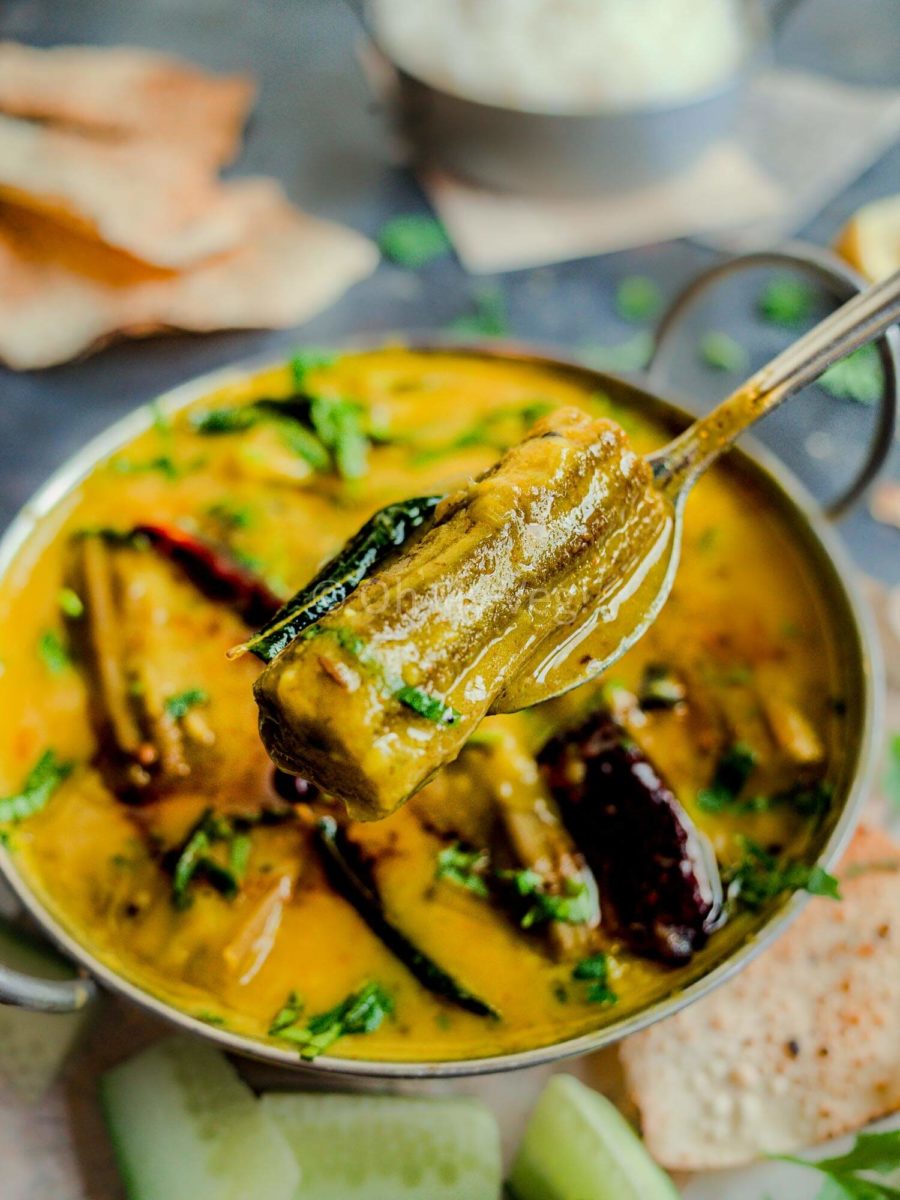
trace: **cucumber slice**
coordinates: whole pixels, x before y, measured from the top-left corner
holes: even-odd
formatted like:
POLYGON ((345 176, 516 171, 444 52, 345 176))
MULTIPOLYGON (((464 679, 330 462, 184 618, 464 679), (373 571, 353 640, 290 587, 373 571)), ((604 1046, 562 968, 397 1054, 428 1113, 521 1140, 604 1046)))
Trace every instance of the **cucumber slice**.
POLYGON ((198 1041, 172 1036, 108 1072, 101 1080, 101 1099, 104 1115, 130 1200, 247 1200, 258 1197, 268 1200, 294 1200, 301 1173, 285 1138, 222 1054, 198 1041))
POLYGON ((510 1187, 517 1200, 678 1200, 678 1193, 669 1177, 656 1165, 627 1121, 607 1099, 569 1075, 556 1075, 547 1084, 530 1119, 510 1177, 510 1187))
MULTIPOLYGON (((20 1096, 28 1102, 35 1102, 43 1096, 55 1080, 79 1036, 92 1009, 91 1004, 76 1013, 39 1013, 0 1004, 0 1077, 20 1096)), ((72 978, 73 967, 51 950, 0 922, 0 963, 24 973, 46 979, 72 978)))
POLYGON ((480 1103, 464 1098, 431 1099, 388 1096, 344 1095, 305 1095, 272 1093, 262 1096, 262 1107, 282 1129, 303 1168, 303 1184, 295 1200, 499 1200, 502 1171, 498 1128, 492 1113, 480 1103))

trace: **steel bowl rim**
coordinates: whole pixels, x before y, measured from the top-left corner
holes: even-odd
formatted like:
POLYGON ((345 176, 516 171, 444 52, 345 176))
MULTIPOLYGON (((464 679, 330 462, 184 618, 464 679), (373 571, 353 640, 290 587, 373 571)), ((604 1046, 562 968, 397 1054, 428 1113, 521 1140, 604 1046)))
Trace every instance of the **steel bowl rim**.
MULTIPOLYGON (((0 875, 49 940, 94 980, 153 1015, 182 1030, 206 1038, 226 1051, 307 1074, 390 1079, 458 1078, 506 1072, 558 1062, 608 1047, 683 1009, 732 978, 784 930, 812 897, 797 891, 768 917, 767 921, 706 974, 617 1023, 566 1040, 526 1050, 469 1059, 438 1061, 371 1060, 323 1056, 312 1063, 299 1062, 296 1054, 271 1043, 205 1023, 137 985, 98 958, 67 929, 30 887, 9 849, 0 844, 0 875)), ((850 840, 874 771, 883 717, 883 670, 872 615, 855 582, 855 567, 807 489, 782 462, 752 439, 744 438, 734 452, 765 487, 780 493, 796 516, 802 518, 830 564, 836 585, 854 622, 863 703, 860 714, 859 746, 851 782, 839 817, 816 861, 827 869, 834 865, 850 840)), ((97 463, 152 426, 160 411, 171 415, 214 390, 284 364, 285 358, 265 355, 209 371, 172 388, 114 421, 66 460, 23 506, 0 538, 0 579, 11 569, 42 519, 93 470, 97 463)), ((602 386, 609 381, 622 385, 674 419, 692 419, 692 414, 676 400, 649 390, 640 382, 588 366, 560 349, 510 341, 472 343, 432 333, 349 339, 333 347, 344 353, 400 345, 419 351, 453 351, 491 359, 517 360, 580 372, 602 386)))

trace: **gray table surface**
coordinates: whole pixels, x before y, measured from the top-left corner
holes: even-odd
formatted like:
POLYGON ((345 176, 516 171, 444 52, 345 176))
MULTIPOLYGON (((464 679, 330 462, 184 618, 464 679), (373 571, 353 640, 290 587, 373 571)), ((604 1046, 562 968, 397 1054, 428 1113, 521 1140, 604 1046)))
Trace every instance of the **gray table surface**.
MULTIPOLYGON (((371 235, 393 213, 426 209, 414 177, 392 163, 384 116, 372 102, 355 60, 357 26, 341 0, 0 0, 0 36, 32 43, 133 43, 175 51, 214 68, 248 70, 260 80, 261 94, 236 171, 280 177, 295 201, 312 211, 337 218, 371 235)), ((108 422, 174 384, 226 363, 258 354, 276 354, 299 343, 323 344, 358 333, 439 328, 470 306, 474 282, 451 256, 413 275, 384 262, 371 278, 301 331, 220 334, 203 337, 166 337, 112 347, 85 361, 27 375, 0 371, 0 528, 55 467, 108 422)), ((707 249, 682 241, 498 277, 516 336, 568 347, 620 341, 634 331, 614 314, 616 280, 636 272, 652 275, 669 295, 715 256, 707 249)), ((777 42, 781 62, 829 73, 852 82, 900 85, 900 7, 892 0, 805 0, 790 18, 777 42)), ((770 418, 762 432, 817 495, 826 496, 851 472, 870 431, 871 413, 851 402, 810 394, 770 418), (810 433, 827 432, 832 452, 816 458, 807 452, 810 433)), ((783 344, 784 334, 755 318, 752 299, 759 283, 747 280, 725 289, 715 300, 714 321, 746 343, 756 364, 783 344)), ((865 201, 900 190, 900 147, 895 148, 836 200, 802 234, 827 243, 852 211, 865 201)), ((900 532, 874 522, 863 507, 844 522, 843 532, 860 566, 890 583, 900 582, 900 532)), ((684 354, 675 387, 703 404, 716 399, 730 381, 697 366, 693 353, 684 354)), ((900 479, 900 451, 896 446, 889 472, 900 479)), ((709 309, 697 321, 712 320, 709 309)))

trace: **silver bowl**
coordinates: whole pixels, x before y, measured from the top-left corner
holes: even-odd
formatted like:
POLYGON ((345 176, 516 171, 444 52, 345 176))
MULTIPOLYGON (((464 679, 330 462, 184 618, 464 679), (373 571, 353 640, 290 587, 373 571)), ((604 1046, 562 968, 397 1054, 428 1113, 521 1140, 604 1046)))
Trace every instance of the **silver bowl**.
MULTIPOLYGON (((742 941, 717 955, 713 944, 695 960, 692 971, 680 974, 677 990, 591 1033, 529 1050, 473 1059, 422 1062, 357 1060, 326 1056, 301 1066, 294 1051, 201 1022, 133 983, 92 953, 40 899, 8 849, 0 848, 0 873, 40 929, 80 970, 76 979, 59 981, 36 980, 0 965, 0 1002, 49 1011, 69 1011, 84 1006, 99 984, 183 1030, 240 1055, 321 1077, 428 1078, 468 1076, 531 1067, 596 1051, 673 1014, 732 977, 782 932, 809 899, 805 893, 794 894, 765 913, 742 941)), ((836 862, 849 840, 870 785, 881 738, 882 667, 870 615, 853 582, 855 571, 827 517, 808 493, 779 461, 753 443, 730 452, 729 469, 761 490, 790 526, 816 577, 830 620, 841 675, 846 685, 845 750, 840 763, 833 809, 817 834, 811 857, 827 869, 836 862)), ((140 408, 111 427, 72 458, 23 509, 0 542, 0 578, 5 577, 28 550, 39 524, 83 481, 99 461, 122 447, 157 420, 158 406, 140 408)), ((527 346, 455 347, 472 355, 542 363, 571 373, 624 406, 641 409, 675 435, 693 419, 679 404, 626 380, 527 346)), ((172 390, 158 401, 164 412, 173 413, 212 391, 273 364, 257 363, 220 370, 172 390)), ((891 413, 897 395, 894 350, 883 345, 887 377, 882 422, 860 477, 869 478, 890 448, 892 437, 891 413)), ((445 350, 454 343, 434 338, 411 341, 418 350, 445 350)), ((852 290, 848 271, 832 272, 837 282, 852 290)))
POLYGON ((749 0, 746 7, 747 43, 744 59, 735 72, 716 85, 696 95, 679 101, 561 113, 537 111, 481 101, 446 89, 413 74, 395 61, 380 41, 363 1, 355 4, 377 49, 394 68, 397 82, 390 100, 393 115, 417 165, 435 167, 496 190, 564 198, 620 192, 647 186, 684 171, 731 128, 746 84, 769 46, 769 18, 761 2, 749 0))

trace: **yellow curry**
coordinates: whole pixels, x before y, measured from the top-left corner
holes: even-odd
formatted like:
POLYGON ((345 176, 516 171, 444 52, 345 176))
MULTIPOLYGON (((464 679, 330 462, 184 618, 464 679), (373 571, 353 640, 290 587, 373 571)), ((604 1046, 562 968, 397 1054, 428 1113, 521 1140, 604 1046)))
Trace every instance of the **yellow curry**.
MULTIPOLYGON (((702 975, 751 930, 767 906, 790 889, 829 891, 831 880, 803 859, 829 812, 842 730, 842 680, 827 637, 827 615, 804 556, 780 517, 746 479, 719 465, 698 486, 688 506, 683 561, 669 602, 647 635, 602 680, 538 707, 472 722, 457 760, 433 776, 405 807, 378 822, 355 822, 320 789, 274 768, 260 740, 252 686, 303 638, 340 624, 324 602, 339 577, 346 607, 359 580, 345 569, 354 534, 381 509, 426 530, 434 504, 483 472, 549 414, 566 407, 620 423, 642 455, 666 441, 667 432, 595 391, 589 375, 547 365, 471 354, 388 349, 336 357, 309 354, 207 396, 177 414, 158 413, 154 427, 101 463, 44 521, 0 589, 0 830, 28 880, 48 907, 91 952, 135 984, 199 1019, 296 1049, 299 1054, 411 1061, 479 1057, 550 1044, 612 1023, 702 975), (227 653, 277 621, 277 606, 315 578, 328 582, 302 595, 314 619, 294 637, 270 643, 270 665, 227 653)), ((453 719, 446 706, 408 674, 391 687, 404 736, 414 739, 453 719)), ((365 648, 337 633, 331 639, 342 651, 318 664, 353 695, 347 652, 365 677, 365 648)))

